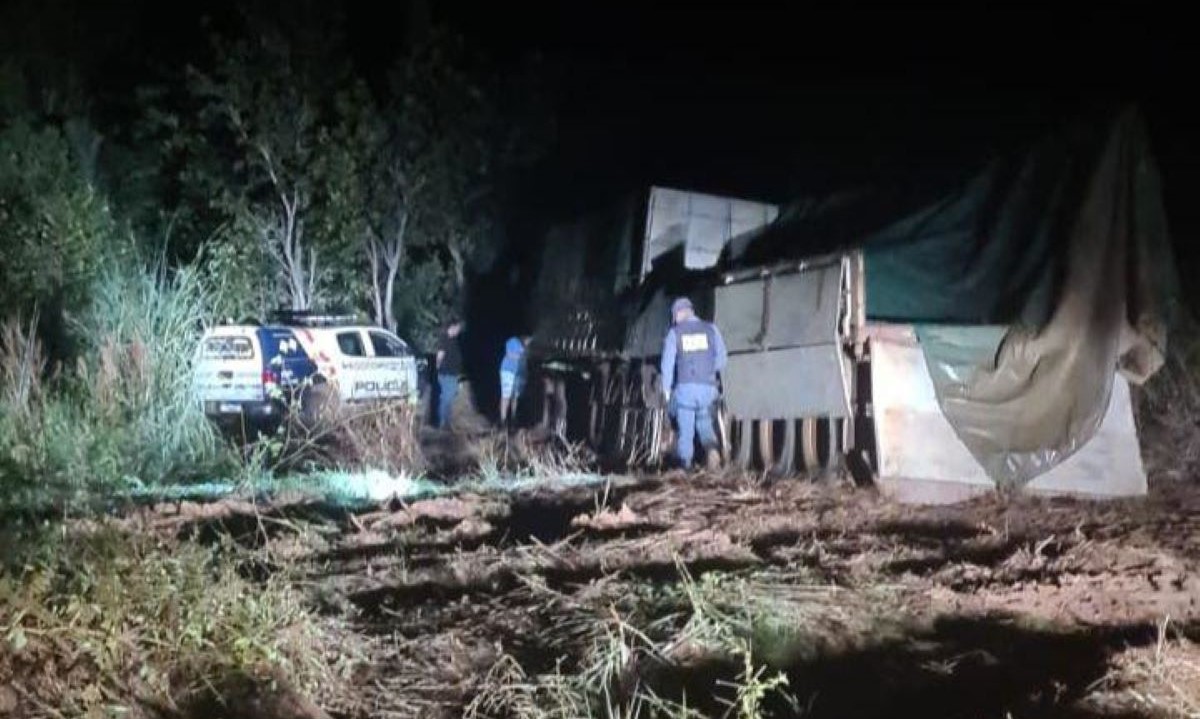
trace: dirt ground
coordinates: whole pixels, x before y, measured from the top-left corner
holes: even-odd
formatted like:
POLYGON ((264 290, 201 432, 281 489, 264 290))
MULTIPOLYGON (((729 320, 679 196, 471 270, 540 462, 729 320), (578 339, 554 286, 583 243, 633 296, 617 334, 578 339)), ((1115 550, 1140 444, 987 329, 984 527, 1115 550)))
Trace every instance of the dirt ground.
POLYGON ((680 475, 613 482, 608 485, 509 495, 465 495, 349 513, 295 499, 266 508, 228 503, 206 507, 164 505, 140 518, 157 529, 201 536, 220 528, 263 550, 265 572, 288 566, 345 648, 363 657, 345 689, 322 700, 334 717, 452 717, 522 715, 479 700, 500 682, 582 672, 600 637, 634 633, 655 649, 627 657, 617 687, 649 687, 711 716, 727 715, 737 663, 682 639, 702 584, 720 600, 759 607, 752 630, 755 656, 786 676, 788 700, 768 698, 764 706, 776 716, 863 717, 1197 716, 1199 653, 1191 643, 1200 635, 1200 492, 1184 484, 1158 485, 1146 499, 1105 502, 1028 498, 990 499, 956 507, 901 507, 867 490, 802 481, 680 475))

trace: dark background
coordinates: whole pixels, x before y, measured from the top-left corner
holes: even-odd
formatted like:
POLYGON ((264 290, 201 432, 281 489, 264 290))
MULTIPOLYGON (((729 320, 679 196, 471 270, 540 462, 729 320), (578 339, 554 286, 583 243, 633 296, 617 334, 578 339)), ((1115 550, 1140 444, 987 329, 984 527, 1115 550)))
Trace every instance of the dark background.
MULTIPOLYGON (((343 6, 349 50, 359 71, 379 88, 391 63, 421 30, 435 23, 453 28, 504 73, 536 54, 558 123, 545 159, 519 179, 507 212, 508 264, 529 267, 546 224, 603 205, 616 194, 653 183, 779 202, 866 184, 941 181, 978 167, 988 156, 1018 147, 1071 120, 1136 102, 1149 120, 1182 275, 1186 278, 1200 259, 1193 238, 1200 223, 1193 68, 1195 27, 1182 13, 1142 4, 1041 7, 1008 2, 925 7, 909 3, 639 3, 572 0, 557 2, 470 2, 466 0, 401 0, 397 2, 347 2, 343 6)), ((120 0, 103 3, 13 0, 4 16, 29 25, 0 32, 12 48, 81 65, 109 124, 134 111, 132 89, 143 83, 171 76, 206 54, 208 30, 236 22, 235 3, 120 0)), ((257 4, 283 17, 305 12, 303 3, 275 1, 257 4)))
MULTIPOLYGON (((1137 102, 1149 117, 1177 231, 1196 224, 1189 197, 1196 184, 1195 110, 1186 79, 1195 60, 1183 19, 1142 5, 1040 8, 1011 3, 977 3, 962 9, 894 4, 715 3, 706 7, 688 3, 496 3, 436 2, 438 16, 508 61, 530 48, 543 52, 550 67, 565 68, 559 101, 560 137, 531 192, 549 209, 588 203, 588 195, 635 183, 655 182, 779 201, 867 182, 921 178, 955 171, 1022 144, 1070 120, 1125 103, 1137 102)), ((366 33, 370 47, 383 45, 376 33, 366 33)))
MULTIPOLYGON (((1163 175, 1167 207, 1184 277, 1200 260, 1193 238, 1200 223, 1195 197, 1200 181, 1195 131, 1198 117, 1188 78, 1197 59, 1183 16, 1144 4, 1040 7, 1011 2, 922 7, 914 3, 689 3, 557 2, 535 3, 475 3, 456 0, 434 3, 436 19, 454 26, 501 62, 512 62, 534 49, 555 74, 559 131, 547 160, 526 180, 510 231, 518 246, 534 247, 546 221, 578 214, 629 188, 655 183, 778 202, 874 183, 943 182, 975 169, 992 155, 1016 149, 1069 122, 1135 102, 1146 115, 1163 175)), ((389 32, 366 10, 356 13, 364 46, 385 54, 389 32)))
MULTIPOLYGON (((1195 28, 1183 15, 1142 4, 1040 7, 990 1, 954 7, 923 7, 913 4, 738 2, 477 2, 466 0, 343 2, 350 51, 360 72, 378 84, 417 28, 431 23, 451 26, 503 70, 539 53, 558 117, 558 132, 545 161, 525 179, 519 198, 530 214, 569 216, 609 193, 652 182, 777 201, 879 180, 915 179, 957 169, 1028 141, 1063 122, 1123 103, 1138 102, 1149 118, 1176 234, 1190 236, 1198 218, 1190 198, 1198 184, 1194 102, 1195 28)), ((102 96, 100 111, 119 116, 136 85, 167 75, 206 53, 205 18, 218 29, 236 17, 234 2, 118 0, 102 3, 7 0, 8 18, 27 19, 28 28, 10 28, 5 41, 65 62, 83 59, 87 80, 102 96)), ((299 2, 254 3, 282 16, 302 13, 299 2)))

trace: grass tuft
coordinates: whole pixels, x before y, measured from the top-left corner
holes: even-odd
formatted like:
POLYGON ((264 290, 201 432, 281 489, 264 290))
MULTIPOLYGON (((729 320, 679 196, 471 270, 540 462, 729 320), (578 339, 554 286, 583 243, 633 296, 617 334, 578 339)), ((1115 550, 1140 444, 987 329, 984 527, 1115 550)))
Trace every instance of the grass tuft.
POLYGON ((214 546, 131 533, 108 523, 75 529, 40 530, 17 538, 24 550, 0 568, 0 675, 10 677, 20 700, 18 716, 111 716, 164 708, 173 711, 236 676, 284 677, 302 692, 311 693, 336 683, 321 649, 329 644, 285 576, 272 576, 257 584, 243 577, 237 551, 230 541, 214 546))

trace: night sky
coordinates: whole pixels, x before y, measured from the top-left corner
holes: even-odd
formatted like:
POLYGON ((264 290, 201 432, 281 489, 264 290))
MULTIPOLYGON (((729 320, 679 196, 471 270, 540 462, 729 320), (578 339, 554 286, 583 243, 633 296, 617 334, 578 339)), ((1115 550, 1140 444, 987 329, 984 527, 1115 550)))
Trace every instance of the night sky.
MULTIPOLYGON (((813 3, 635 3, 607 2, 477 3, 460 1, 434 2, 436 19, 451 24, 503 63, 536 49, 559 76, 560 133, 550 157, 530 180, 526 198, 534 213, 569 216, 610 193, 653 182, 778 201, 866 184, 951 176, 1083 116, 1136 101, 1147 114, 1164 177, 1172 226, 1186 257, 1200 220, 1192 198, 1200 186, 1195 130, 1199 116, 1189 95, 1189 68, 1198 66, 1187 22, 1141 5, 1044 8, 1013 3, 975 3, 968 9, 914 8, 915 4, 813 3)), ((359 22, 365 44, 386 48, 386 25, 359 22)))
MULTIPOLYGON (((633 186, 657 183, 778 201, 875 182, 951 175, 1087 113, 1137 101, 1146 112, 1166 182, 1168 209, 1183 261, 1200 261, 1190 250, 1200 216, 1191 197, 1200 189, 1190 68, 1196 66, 1192 24, 1144 4, 1076 6, 1052 10, 1013 3, 975 3, 965 9, 915 8, 913 3, 768 3, 480 2, 431 0, 425 8, 432 21, 453 27, 504 71, 532 53, 540 53, 558 113, 559 132, 545 161, 525 177, 517 194, 518 236, 551 219, 569 217, 633 186)), ((204 53, 205 35, 200 19, 207 16, 219 27, 232 16, 232 3, 156 3, 145 0, 119 0, 62 11, 51 38, 21 31, 19 41, 52 55, 81 43, 102 48, 103 61, 92 63, 93 82, 118 99, 146 77, 167 72, 204 53)), ((414 14, 412 0, 389 3, 355 2, 345 4, 350 50, 361 73, 376 83, 404 47, 414 14)), ((43 14, 47 4, 15 0, 43 14)), ((274 2, 281 12, 294 12, 295 3, 274 2)), ((107 103, 110 111, 120 113, 120 100, 107 103)))

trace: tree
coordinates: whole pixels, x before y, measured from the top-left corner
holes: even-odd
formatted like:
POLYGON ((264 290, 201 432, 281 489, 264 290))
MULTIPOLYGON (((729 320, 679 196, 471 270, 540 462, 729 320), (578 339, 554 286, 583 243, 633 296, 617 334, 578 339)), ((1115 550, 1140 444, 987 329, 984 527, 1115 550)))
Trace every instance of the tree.
POLYGON ((366 259, 366 268, 369 279, 369 301, 374 322, 394 331, 398 329, 396 310, 396 287, 402 271, 414 269, 408 252, 410 222, 424 182, 416 165, 421 153, 408 149, 398 136, 400 123, 386 121, 363 89, 352 95, 355 112, 344 112, 343 140, 359 159, 356 167, 355 184, 347 183, 347 187, 358 187, 356 197, 361 204, 359 221, 346 220, 358 228, 361 250, 366 259))
POLYGON ((522 97, 502 98, 503 86, 467 54, 461 40, 437 31, 404 55, 379 100, 339 57, 338 22, 300 18, 297 26, 282 31, 276 22, 291 23, 291 12, 267 24, 248 18, 241 36, 213 40, 213 59, 188 72, 184 94, 168 86, 142 92, 146 106, 142 145, 162 148, 154 180, 166 208, 155 221, 150 205, 139 214, 186 238, 179 245, 196 249, 174 257, 201 256, 215 284, 225 285, 221 304, 235 315, 265 310, 260 277, 266 272, 278 287, 277 295, 295 309, 322 303, 368 309, 378 324, 424 340, 462 295, 471 272, 486 268, 498 251, 496 239, 500 193, 508 172, 519 165, 529 125, 503 103, 521 104, 522 97))
POLYGON ((400 330, 401 320, 405 320, 406 334, 424 339, 442 316, 443 279, 446 275, 431 237, 418 235, 412 231, 414 217, 419 217, 428 198, 425 192, 429 170, 423 164, 431 159, 419 144, 409 145, 402 131, 403 124, 398 118, 389 123, 369 102, 356 102, 360 118, 347 143, 361 157, 356 177, 358 190, 361 214, 357 222, 347 221, 357 227, 360 235, 359 251, 365 259, 370 307, 375 322, 394 331, 400 330), (402 284, 405 292, 397 291, 402 284))
POLYGON ((363 92, 340 50, 339 18, 306 14, 299 26, 286 29, 247 16, 244 34, 234 39, 214 38, 211 66, 189 71, 189 97, 194 106, 192 117, 171 116, 188 143, 185 155, 216 159, 202 164, 192 183, 209 189, 197 195, 211 197, 222 218, 222 241, 256 241, 273 264, 280 296, 294 309, 306 309, 327 298, 327 290, 338 296, 349 273, 344 251, 355 231, 359 197, 347 190, 347 181, 354 173, 354 153, 342 128, 353 105, 345 97, 363 92), (235 231, 251 237, 230 236, 235 231))
POLYGON ((218 62, 212 73, 193 72, 195 94, 203 101, 204 115, 216 133, 228 132, 238 153, 233 165, 242 186, 225 199, 232 201, 231 212, 247 220, 268 255, 277 263, 285 296, 293 309, 308 309, 313 303, 318 276, 317 252, 306 244, 305 225, 313 191, 310 171, 319 122, 304 79, 292 65, 291 48, 281 35, 263 35, 256 44, 244 40, 218 46, 218 62))
MULTIPOLYGON (((405 245, 410 214, 402 194, 397 194, 391 202, 385 199, 392 207, 390 212, 385 209, 378 217, 377 221, 368 223, 365 241, 372 285, 372 299, 375 322, 393 331, 397 329, 395 314, 395 287, 397 277, 405 260, 405 245)), ((403 178, 395 178, 395 184, 404 184, 403 178)), ((398 174, 402 171, 393 167, 390 172, 398 174)))
MULTIPOLYGON (((549 116, 522 78, 508 86, 487 70, 487 63, 468 55, 462 39, 442 31, 433 31, 401 60, 391 75, 391 103, 385 115, 389 120, 389 163, 374 185, 386 189, 381 217, 388 221, 389 232, 373 231, 376 239, 367 245, 371 265, 383 269, 374 275, 385 279, 403 277, 408 285, 420 285, 430 291, 420 308, 410 307, 402 314, 423 316, 422 325, 435 325, 466 290, 469 272, 487 270, 500 250, 496 228, 500 223, 501 186, 540 152, 549 133, 544 131, 549 116), (522 110, 504 105, 506 100, 522 110)), ((384 281, 381 301, 387 305, 388 285, 384 281)))
POLYGON ((0 307, 10 313, 30 312, 36 305, 56 305, 68 311, 86 304, 92 278, 103 257, 123 253, 117 229, 102 198, 83 179, 63 131, 52 125, 40 125, 25 117, 0 122, 0 237, 3 241, 0 269, 0 307))
POLYGON ((468 266, 487 258, 487 248, 477 231, 482 209, 476 203, 489 192, 495 149, 488 136, 498 119, 494 101, 480 81, 469 72, 462 40, 437 30, 403 60, 393 75, 393 88, 397 101, 397 122, 398 150, 410 182, 420 191, 410 193, 411 205, 415 212, 414 223, 426 246, 435 246, 445 253, 452 271, 453 293, 463 291, 468 266))

